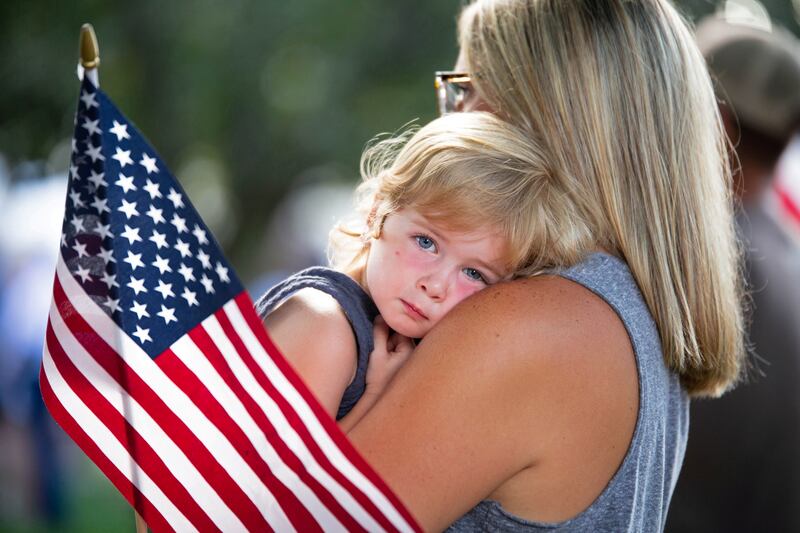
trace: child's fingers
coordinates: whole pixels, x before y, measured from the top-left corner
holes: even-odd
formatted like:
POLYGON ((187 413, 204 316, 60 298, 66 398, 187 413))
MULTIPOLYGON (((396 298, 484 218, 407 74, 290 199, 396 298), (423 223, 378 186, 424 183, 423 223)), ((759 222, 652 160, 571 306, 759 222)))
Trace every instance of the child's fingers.
POLYGON ((389 336, 389 328, 382 316, 378 315, 374 321, 373 328, 374 346, 376 350, 386 350, 387 348, 389 336))

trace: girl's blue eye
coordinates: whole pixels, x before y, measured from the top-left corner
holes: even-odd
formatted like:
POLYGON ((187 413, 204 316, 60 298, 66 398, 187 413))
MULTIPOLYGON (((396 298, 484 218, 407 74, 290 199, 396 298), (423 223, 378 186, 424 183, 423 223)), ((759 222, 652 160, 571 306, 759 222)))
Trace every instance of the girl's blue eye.
POLYGON ((463 271, 467 277, 471 279, 476 281, 480 281, 486 284, 486 280, 482 274, 478 270, 473 268, 468 267, 463 269, 463 271))
POLYGON ((420 247, 425 250, 430 250, 435 249, 435 243, 431 238, 424 235, 419 235, 414 237, 417 243, 420 247))

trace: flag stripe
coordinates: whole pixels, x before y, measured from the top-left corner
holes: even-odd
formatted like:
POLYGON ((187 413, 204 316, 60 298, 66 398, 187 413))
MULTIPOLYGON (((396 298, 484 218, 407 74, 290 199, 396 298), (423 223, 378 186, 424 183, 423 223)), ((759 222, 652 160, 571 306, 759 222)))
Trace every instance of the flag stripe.
POLYGON ((194 527, 165 496, 158 487, 138 466, 126 449, 118 443, 103 424, 93 413, 74 393, 58 371, 47 348, 45 346, 42 367, 42 373, 45 379, 41 381, 43 396, 50 411, 70 436, 101 469, 132 505, 135 505, 148 520, 152 527, 163 525, 163 529, 182 531, 195 531, 194 527))
MULTIPOLYGON (((147 474, 150 479, 157 479, 160 488, 171 501, 176 502, 181 513, 199 529, 213 524, 171 472, 158 454, 129 422, 122 416, 119 404, 126 401, 109 376, 100 377, 98 372, 81 367, 88 366, 82 361, 87 355, 74 348, 75 339, 70 339, 71 335, 63 331, 64 327, 60 322, 60 317, 54 316, 48 324, 46 335, 46 345, 49 356, 65 383, 69 383, 73 392, 83 405, 91 405, 93 413, 114 437, 118 443, 134 453, 138 467, 147 474), (100 385, 101 393, 93 384, 100 385), (92 382, 93 377, 98 379, 92 382)), ((100 442, 99 446, 105 449, 106 443, 100 442)), ((51 311, 51 315, 58 315, 56 311, 51 311)), ((125 409, 129 414, 134 411, 125 409)))
MULTIPOLYGON (((349 501, 350 508, 346 510, 332 494, 331 490, 344 494, 342 490, 307 452, 302 440, 287 425, 284 411, 287 406, 280 407, 273 401, 274 408, 266 409, 266 404, 258 402, 258 397, 271 396, 269 392, 260 387, 244 361, 250 357, 237 333, 233 327, 223 308, 203 323, 210 335, 221 349, 226 361, 235 376, 235 381, 239 395, 247 400, 249 414, 254 418, 263 429, 259 435, 270 435, 277 438, 268 439, 280 454, 282 459, 294 469, 299 475, 298 483, 302 482, 299 488, 305 491, 306 485, 316 493, 324 504, 347 531, 356 531, 362 529, 377 531, 380 526, 354 501, 349 501), (265 411, 273 413, 282 412, 282 416, 275 416, 275 423, 265 415, 265 411), (283 439, 284 435, 288 435, 288 440, 283 439), (253 391, 254 397, 247 391, 253 391), (356 518, 360 519, 360 525, 356 518)), ((292 490, 296 492, 296 485, 292 485, 292 490)), ((330 522, 331 527, 336 522, 330 522)))
MULTIPOLYGON (((255 506, 251 503, 234 515, 231 509, 236 502, 247 501, 234 482, 201 443, 163 403, 155 392, 113 352, 112 348, 99 339, 79 314, 73 311, 57 278, 54 288, 54 301, 68 321, 62 326, 60 314, 51 312, 51 323, 57 331, 59 340, 91 384, 103 384, 100 391, 130 423, 136 435, 143 434, 146 441, 131 442, 128 446, 135 449, 138 458, 139 449, 149 449, 147 442, 168 465, 188 491, 186 500, 179 500, 183 506, 193 499, 207 512, 217 527, 265 527, 266 523, 255 506), (92 352, 87 352, 68 331, 73 330, 92 352), (221 488, 221 495, 211 487, 221 488), (113 393, 117 398, 107 397, 113 393)), ((122 432, 118 437, 124 444, 130 435, 122 432)), ((160 480, 169 473, 165 471, 151 477, 160 480)), ((85 402, 94 409, 95 402, 85 402)), ((101 417, 108 424, 109 418, 101 417)))
MULTIPOLYGON (((258 429, 252 422, 220 373, 231 373, 221 365, 219 369, 209 364, 212 360, 221 358, 217 349, 202 328, 196 328, 189 337, 184 337, 172 346, 176 357, 168 360, 169 366, 161 366, 169 377, 185 390, 196 404, 201 405, 209 418, 230 440, 265 490, 269 486, 269 502, 263 507, 274 512, 280 512, 292 523, 292 527, 299 530, 321 530, 317 522, 298 499, 298 495, 292 493, 281 480, 286 474, 277 470, 286 467, 276 464, 276 457, 263 460, 250 440, 258 429), (204 358, 193 357, 200 348, 206 354, 204 358)), ((274 455, 274 451, 268 450, 269 455, 274 455)))
MULTIPOLYGON (((247 350, 243 348, 242 359, 247 366, 240 379, 254 398, 262 412, 279 432, 279 436, 293 449, 308 470, 328 488, 333 496, 369 531, 387 530, 391 531, 396 529, 366 495, 332 464, 326 452, 314 440, 296 412, 296 404, 286 399, 264 373, 261 367, 247 350)), ((248 326, 242 321, 238 306, 226 305, 223 310, 234 332, 229 337, 239 339, 237 343, 244 347, 240 329, 248 326)), ((323 411, 322 413, 331 423, 333 432, 341 433, 337 426, 323 411)), ((244 308, 255 317, 252 307, 244 308)), ((276 351, 277 357, 283 357, 276 351)), ((245 295, 244 299, 249 302, 245 295)))
MULTIPOLYGON (((181 443, 181 451, 191 459, 188 463, 169 462, 171 468, 183 467, 177 476, 187 487, 193 496, 210 515, 218 527, 261 529, 267 527, 266 507, 259 507, 241 488, 242 478, 248 478, 238 470, 245 463, 231 448, 228 442, 179 388, 167 378, 154 362, 144 353, 137 357, 138 346, 134 345, 124 332, 118 331, 116 341, 118 345, 128 339, 130 351, 115 352, 106 342, 116 326, 103 314, 88 317, 85 308, 97 305, 81 292, 76 292, 78 313, 69 312, 68 320, 84 322, 82 316, 108 328, 101 337, 92 342, 92 355, 119 383, 124 385, 158 422, 161 428, 168 432, 175 443, 181 443), (194 466, 202 473, 202 477, 193 473, 194 466), (105 318, 110 324, 102 324, 105 318)), ((63 280, 64 293, 59 292, 59 285, 53 290, 56 301, 62 306, 60 295, 70 296, 67 287, 76 281, 67 273, 63 278, 59 270, 58 282, 63 280)), ((289 531, 292 527, 284 520, 278 520, 274 527, 289 531)), ((170 351, 158 358, 168 360, 170 351)), ((88 329, 93 325, 87 322, 84 327, 88 329)))
POLYGON ((416 523, 402 504, 368 464, 363 459, 318 403, 268 338, 264 329, 254 311, 249 297, 243 295, 224 305, 223 307, 243 342, 267 378, 298 414, 304 427, 308 429, 312 439, 318 444, 334 466, 373 502, 383 516, 390 521, 393 527, 401 531, 414 531, 416 523), (265 347, 269 347, 271 352, 278 355, 272 357, 267 354, 265 347))
POLYGON ((783 207, 796 221, 800 222, 800 205, 796 204, 794 198, 789 193, 789 192, 780 187, 776 186, 774 189, 779 199, 780 203, 783 207))

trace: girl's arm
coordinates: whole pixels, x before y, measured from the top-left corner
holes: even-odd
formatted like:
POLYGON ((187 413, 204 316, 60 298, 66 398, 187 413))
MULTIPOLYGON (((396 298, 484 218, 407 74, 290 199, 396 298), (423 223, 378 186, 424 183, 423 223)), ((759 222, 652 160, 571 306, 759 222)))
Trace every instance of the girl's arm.
POLYGON ((579 285, 560 278, 538 278, 493 286, 463 301, 424 338, 407 364, 398 372, 383 395, 347 436, 402 500, 425 530, 441 530, 485 498, 497 499, 508 511, 527 518, 554 522, 570 518, 591 504, 610 480, 624 456, 633 433, 638 407, 638 379, 631 345, 620 319, 604 301, 579 285))
POLYGON ((312 288, 299 291, 285 301, 265 318, 264 323, 270 337, 328 413, 335 419, 344 391, 355 375, 357 359, 357 345, 351 326, 336 300, 329 295, 312 288))

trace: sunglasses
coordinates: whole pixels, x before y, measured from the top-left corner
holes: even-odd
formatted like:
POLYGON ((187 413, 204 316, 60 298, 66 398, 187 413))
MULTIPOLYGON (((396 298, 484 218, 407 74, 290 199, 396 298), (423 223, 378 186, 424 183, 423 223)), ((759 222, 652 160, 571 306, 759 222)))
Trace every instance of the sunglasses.
POLYGON ((435 86, 438 108, 440 115, 461 111, 466 99, 472 91, 472 87, 471 78, 469 74, 463 72, 447 71, 436 71, 434 87, 435 86))

